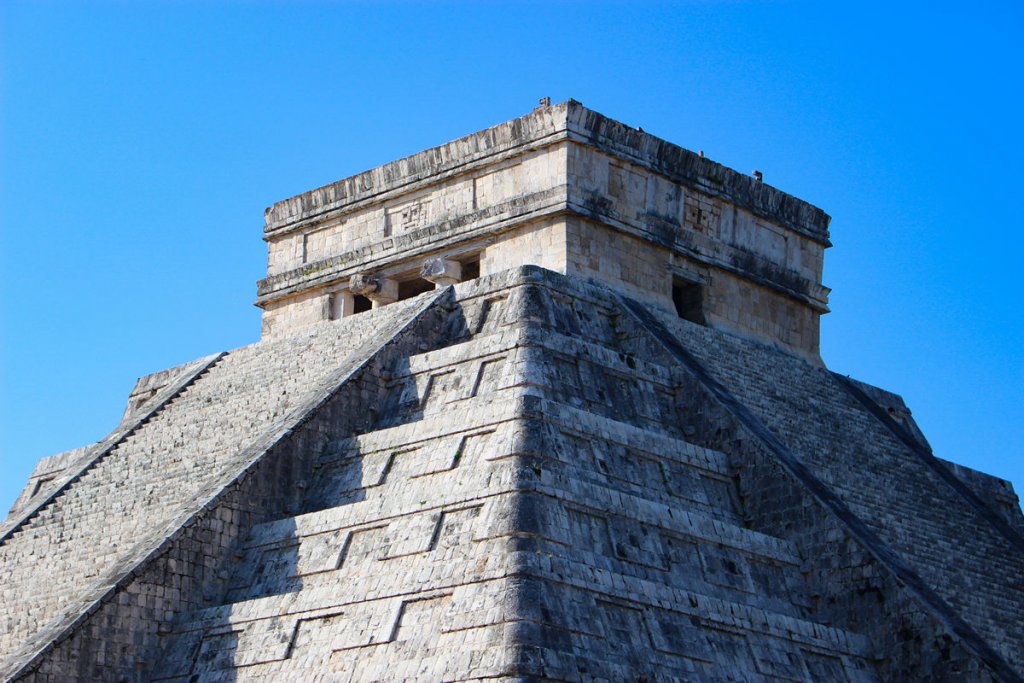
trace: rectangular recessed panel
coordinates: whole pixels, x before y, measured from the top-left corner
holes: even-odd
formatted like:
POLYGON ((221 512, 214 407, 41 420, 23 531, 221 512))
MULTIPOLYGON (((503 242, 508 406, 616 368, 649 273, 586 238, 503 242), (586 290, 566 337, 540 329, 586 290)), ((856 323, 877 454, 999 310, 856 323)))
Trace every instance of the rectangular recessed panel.
POLYGON ((303 537, 298 550, 296 573, 300 575, 315 573, 334 569, 343 542, 344 534, 338 531, 303 537))
POLYGON ((424 469, 429 468, 429 462, 419 448, 396 450, 389 452, 383 459, 383 466, 380 470, 379 477, 379 485, 402 483, 410 478, 423 474, 424 469))
POLYGON ((298 620, 290 655, 294 659, 326 659, 330 654, 335 639, 351 627, 350 618, 345 610, 327 615, 298 620))
POLYGON ((409 515, 393 520, 383 532, 384 536, 382 544, 381 559, 386 560, 428 551, 435 537, 436 525, 440 513, 433 512, 409 515))
POLYGON ((660 533, 656 528, 639 523, 634 520, 616 517, 609 526, 616 557, 634 563, 662 570, 668 570, 667 559, 661 545, 660 533))
POLYGON ((455 466, 469 468, 490 458, 495 455, 491 450, 495 430, 491 430, 464 435, 460 449, 457 452, 454 462, 455 466))
POLYGON ((500 388, 502 383, 503 371, 505 367, 506 357, 501 357, 487 360, 481 363, 477 375, 476 381, 471 396, 477 396, 495 392, 500 388))
MULTIPOLYGON (((689 500, 709 505, 716 508, 722 508, 721 504, 717 497, 709 501, 702 478, 698 472, 691 468, 674 461, 667 461, 663 466, 666 488, 672 495, 689 500)), ((723 508, 729 510, 732 506, 728 506, 723 508)))
POLYGON ((451 594, 407 601, 401 604, 394 626, 392 640, 408 647, 424 647, 436 639, 450 620, 447 616, 451 606, 451 594))
POLYGON ((665 548, 669 569, 679 580, 673 584, 685 589, 693 589, 703 584, 703 564, 697 543, 662 533, 662 546, 665 548))
POLYGON ((595 616, 601 620, 605 638, 614 649, 631 658, 642 657, 646 656, 646 650, 652 646, 652 639, 642 610, 620 604, 597 600, 598 612, 595 616))
POLYGON ((483 506, 476 506, 458 510, 444 511, 440 516, 431 545, 432 550, 443 550, 468 543, 474 537, 475 523, 481 512, 483 506))
POLYGON ((786 647, 781 643, 753 644, 751 648, 756 669, 761 673, 785 680, 798 681, 806 680, 801 657, 795 647, 786 647))
POLYGON ((658 650, 673 655, 698 660, 711 661, 715 660, 715 652, 711 647, 707 637, 697 619, 686 614, 680 613, 664 612, 653 620, 652 638, 658 650))
POLYGON ((239 646, 239 641, 242 635, 242 630, 234 630, 206 636, 202 639, 193 668, 194 673, 207 673, 230 670, 235 666, 235 661, 239 646))
POLYGON ((235 666, 247 666, 284 660, 291 655, 293 640, 297 624, 293 618, 285 618, 264 619, 254 622, 248 623, 239 643, 238 654, 235 659, 235 666))
POLYGON ((507 296, 500 296, 486 299, 479 307, 479 316, 475 324, 472 329, 475 334, 488 333, 493 331, 500 323, 507 296))
POLYGON ((569 525, 569 536, 567 540, 572 546, 587 552, 592 552, 598 556, 613 556, 607 518, 578 510, 568 509, 569 525))
POLYGON ((335 560, 335 568, 340 569, 349 569, 357 566, 362 562, 375 558, 383 541, 383 532, 387 527, 382 525, 363 529, 359 529, 349 532, 335 560))
POLYGON ((703 562, 705 578, 709 583, 749 593, 754 592, 749 574, 746 558, 733 550, 720 546, 707 544, 701 547, 701 555, 703 562))
POLYGON ((599 457, 589 440, 583 437, 563 431, 560 434, 555 446, 559 452, 559 459, 567 463, 579 466, 586 467, 592 462, 598 467, 598 471, 607 474, 610 470, 610 464, 604 459, 599 457))
POLYGON ((581 385, 579 369, 577 361, 560 357, 555 357, 550 364, 551 375, 548 379, 548 384, 557 395, 569 399, 575 399, 569 403, 578 402, 580 395, 581 385))
POLYGON ((421 404, 421 410, 435 409, 449 402, 463 398, 465 369, 461 368, 451 369, 431 374, 429 380, 428 389, 424 394, 421 404))
POLYGON ((732 480, 725 478, 702 473, 700 476, 700 482, 706 497, 710 504, 715 507, 732 512, 736 510, 737 507, 735 499, 735 486, 732 480))
POLYGON ((264 549, 259 553, 255 569, 246 576, 246 583, 237 589, 240 594, 246 596, 271 595, 295 590, 300 586, 296 578, 298 571, 299 541, 296 539, 287 545, 268 548, 264 549))
POLYGON ((414 474, 408 475, 414 478, 448 471, 458 466, 461 461, 461 450, 463 441, 461 437, 434 439, 422 446, 419 450, 414 474))
POLYGON ((831 683, 846 683, 849 679, 842 658, 804 650, 803 655, 804 663, 812 681, 827 681, 831 683))

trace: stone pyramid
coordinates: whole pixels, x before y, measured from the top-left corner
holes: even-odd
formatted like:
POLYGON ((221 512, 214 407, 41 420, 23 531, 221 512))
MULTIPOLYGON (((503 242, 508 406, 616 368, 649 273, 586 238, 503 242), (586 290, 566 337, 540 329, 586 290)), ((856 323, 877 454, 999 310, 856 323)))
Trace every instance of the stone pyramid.
POLYGON ((118 428, 99 443, 42 460, 0 530, 0 670, 4 680, 49 681, 1021 681, 1024 676, 1024 520, 1010 483, 935 458, 899 396, 827 371, 818 356, 818 317, 827 310, 828 289, 819 282, 829 218, 818 209, 760 182, 569 101, 280 203, 266 211, 269 269, 257 292, 264 319, 262 341, 139 379, 118 428))

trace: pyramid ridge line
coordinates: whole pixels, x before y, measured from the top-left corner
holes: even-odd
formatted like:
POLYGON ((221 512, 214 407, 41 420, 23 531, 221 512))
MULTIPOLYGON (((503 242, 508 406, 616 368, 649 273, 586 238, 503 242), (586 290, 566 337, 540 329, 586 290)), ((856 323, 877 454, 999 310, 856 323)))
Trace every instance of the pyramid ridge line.
POLYGON ((833 378, 852 395, 882 424, 893 434, 917 457, 940 476, 942 480, 989 524, 997 530, 1013 547, 1016 551, 1024 556, 1024 536, 1010 525, 1002 516, 998 514, 968 486, 947 467, 942 460, 935 456, 931 449, 926 447, 911 435, 859 387, 848 378, 838 373, 832 373, 833 378))
POLYGON ((42 509, 46 507, 77 481, 89 470, 110 454, 126 439, 173 401, 194 382, 225 357, 226 353, 217 353, 196 360, 197 366, 172 382, 146 404, 148 408, 117 428, 101 441, 89 447, 78 462, 68 465, 66 469, 71 470, 51 485, 46 495, 24 508, 4 522, 0 535, 0 548, 6 545, 16 532, 30 522, 42 509))

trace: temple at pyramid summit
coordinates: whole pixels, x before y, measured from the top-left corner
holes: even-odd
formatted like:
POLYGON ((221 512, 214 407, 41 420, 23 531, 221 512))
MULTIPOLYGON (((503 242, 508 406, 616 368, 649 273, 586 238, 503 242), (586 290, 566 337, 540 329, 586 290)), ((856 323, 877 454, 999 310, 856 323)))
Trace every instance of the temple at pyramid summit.
POLYGON ((7 681, 262 681, 981 681, 1024 682, 1024 518, 1010 483, 936 457, 899 395, 829 371, 819 355, 819 317, 830 309, 822 272, 830 219, 823 211, 752 177, 592 111, 571 99, 276 204, 264 212, 269 271, 257 286, 261 340, 139 378, 117 427, 101 442, 42 459, 0 529, 0 679, 7 681))

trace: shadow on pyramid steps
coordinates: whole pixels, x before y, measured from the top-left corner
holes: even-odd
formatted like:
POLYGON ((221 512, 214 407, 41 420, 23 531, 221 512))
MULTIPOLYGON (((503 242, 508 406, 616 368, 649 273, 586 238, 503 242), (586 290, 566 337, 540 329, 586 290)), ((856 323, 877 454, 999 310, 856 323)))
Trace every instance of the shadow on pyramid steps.
MULTIPOLYGON (((18 670, 30 678, 95 648, 98 628, 124 629, 126 646, 95 677, 169 681, 280 680, 560 680, 826 681, 931 680, 1016 680, 1020 600, 999 599, 1019 578, 1021 554, 946 482, 922 464, 828 372, 795 356, 639 306, 598 285, 527 266, 402 303, 374 323, 393 331, 375 336, 369 350, 333 354, 332 388, 315 389, 287 429, 278 429, 249 460, 226 459, 221 475, 187 499, 205 501, 186 519, 169 514, 142 559, 109 582, 106 598, 18 670), (943 562, 944 542, 963 535, 955 526, 971 529, 958 551, 965 564, 952 568, 943 562)), ((345 319, 287 344, 309 350, 348 333, 345 319)), ((253 364, 222 380, 229 385, 245 373, 266 377, 272 353, 253 347, 253 364)), ((291 359, 280 371, 299 387, 314 366, 291 359)), ((211 414, 247 410, 225 399, 211 414)))

